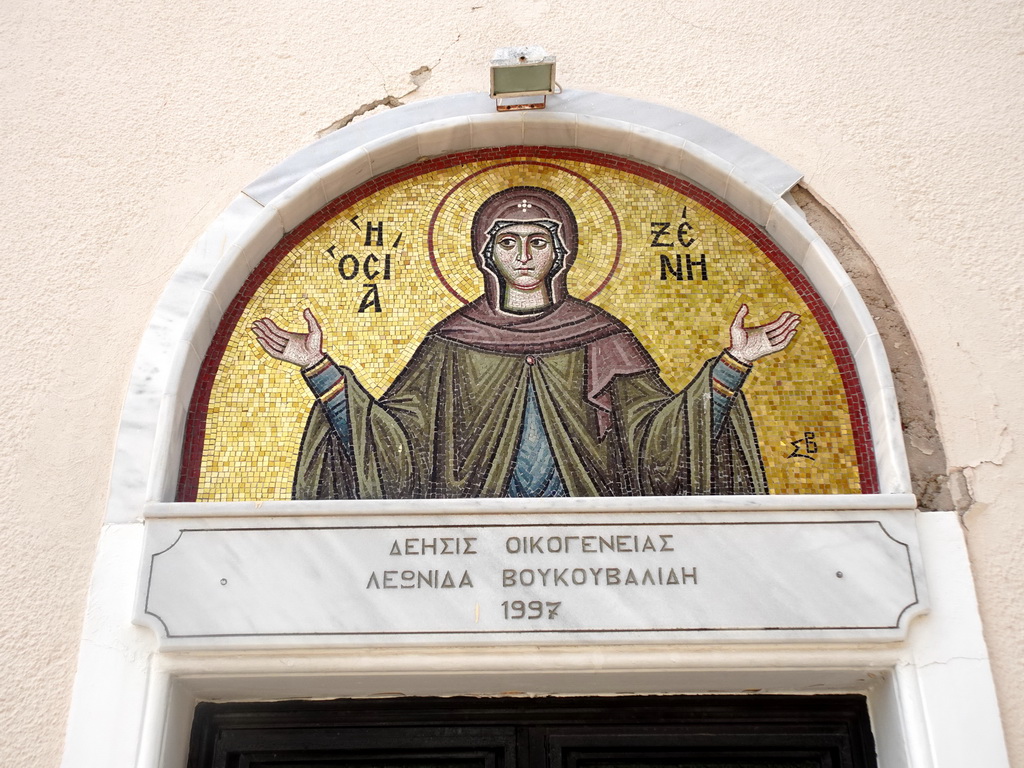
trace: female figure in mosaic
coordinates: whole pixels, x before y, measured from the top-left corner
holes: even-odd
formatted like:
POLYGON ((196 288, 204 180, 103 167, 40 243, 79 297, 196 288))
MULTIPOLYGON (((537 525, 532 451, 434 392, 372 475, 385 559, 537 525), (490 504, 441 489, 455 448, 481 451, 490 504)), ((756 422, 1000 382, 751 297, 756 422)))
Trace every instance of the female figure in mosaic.
POLYGON ((486 284, 483 296, 453 313, 430 331, 402 373, 380 399, 373 399, 351 372, 323 352, 320 326, 307 308, 307 333, 288 332, 264 317, 252 329, 268 354, 297 365, 317 400, 308 420, 296 469, 293 496, 298 499, 381 498, 526 497, 637 495, 757 494, 769 492, 751 417, 740 389, 755 360, 784 349, 794 337, 800 318, 789 311, 765 326, 745 328, 746 304, 740 308, 730 328, 731 347, 707 362, 679 394, 665 386, 651 357, 625 324, 598 307, 568 295, 565 280, 577 251, 577 222, 567 202, 551 191, 534 187, 513 187, 493 195, 477 210, 472 227, 472 252, 486 284))

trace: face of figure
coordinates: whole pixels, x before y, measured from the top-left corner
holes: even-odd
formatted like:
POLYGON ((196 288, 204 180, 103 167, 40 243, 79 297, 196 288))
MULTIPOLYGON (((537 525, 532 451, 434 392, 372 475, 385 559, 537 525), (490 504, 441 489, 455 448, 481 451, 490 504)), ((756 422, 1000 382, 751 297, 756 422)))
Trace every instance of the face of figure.
POLYGON ((546 280, 554 264, 555 250, 550 232, 539 224, 525 223, 502 228, 494 236, 493 258, 498 271, 508 287, 518 292, 530 292, 536 290, 546 291, 546 280))

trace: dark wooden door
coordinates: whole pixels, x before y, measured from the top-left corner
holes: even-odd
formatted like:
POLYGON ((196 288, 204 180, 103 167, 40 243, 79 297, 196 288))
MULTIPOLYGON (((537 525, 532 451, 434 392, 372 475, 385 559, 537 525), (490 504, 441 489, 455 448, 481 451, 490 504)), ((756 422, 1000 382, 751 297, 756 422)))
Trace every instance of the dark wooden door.
POLYGON ((357 700, 223 704, 203 703, 196 708, 188 768, 877 768, 865 699, 852 696, 688 696, 504 699, 481 698, 357 700))

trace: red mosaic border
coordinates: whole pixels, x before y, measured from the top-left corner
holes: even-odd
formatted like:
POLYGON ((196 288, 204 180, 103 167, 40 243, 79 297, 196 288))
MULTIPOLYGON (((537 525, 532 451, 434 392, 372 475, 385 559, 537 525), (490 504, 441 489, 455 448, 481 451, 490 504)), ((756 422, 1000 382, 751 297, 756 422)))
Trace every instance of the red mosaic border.
POLYGON ((862 494, 878 493, 878 476, 865 399, 850 350, 830 311, 807 279, 764 232, 748 219, 702 188, 662 171, 625 158, 585 149, 509 146, 456 153, 402 167, 374 178, 338 197, 283 237, 252 272, 226 310, 207 351, 194 387, 186 422, 176 500, 194 503, 197 495, 208 407, 215 377, 228 342, 248 302, 285 255, 308 235, 337 214, 374 193, 394 184, 427 173, 469 163, 527 158, 585 162, 619 170, 653 181, 694 199, 726 220, 754 242, 782 272, 811 311, 823 332, 835 359, 844 387, 852 426, 862 494))

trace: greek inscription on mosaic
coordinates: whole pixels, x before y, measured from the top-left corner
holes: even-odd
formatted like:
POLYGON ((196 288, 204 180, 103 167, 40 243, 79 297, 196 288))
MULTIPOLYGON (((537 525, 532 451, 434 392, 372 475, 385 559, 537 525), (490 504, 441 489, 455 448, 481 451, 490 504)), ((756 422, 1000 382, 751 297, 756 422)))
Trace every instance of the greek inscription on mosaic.
MULTIPOLYGON (((392 273, 392 255, 390 251, 380 254, 373 251, 363 254, 345 253, 339 257, 336 252, 339 247, 335 242, 325 250, 324 254, 332 261, 336 260, 338 273, 343 281, 354 281, 360 278, 371 282, 360 283, 364 291, 358 306, 357 313, 371 312, 376 313, 382 312, 381 293, 377 280, 390 281, 392 273)), ((378 247, 384 246, 384 221, 366 221, 364 247, 378 247)), ((403 238, 400 230, 392 243, 392 249, 397 248, 403 238)), ((361 230, 357 216, 349 220, 357 229, 361 230)))
MULTIPOLYGON (((708 280, 708 259, 705 253, 695 254, 678 252, 674 254, 659 253, 660 280, 667 280, 671 278, 690 281, 697 279, 704 281, 708 280)), ((666 221, 650 221, 651 238, 650 248, 673 248, 677 246, 688 250, 698 239, 691 234, 695 231, 693 225, 687 218, 687 207, 684 206, 678 223, 666 221)))

